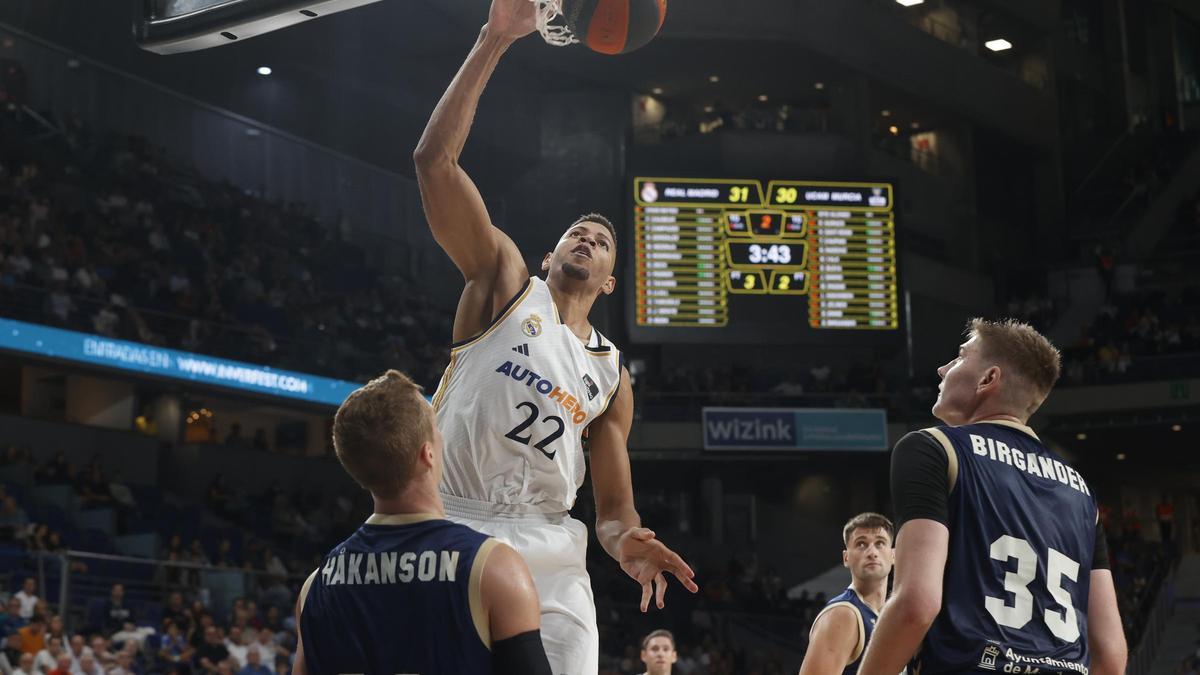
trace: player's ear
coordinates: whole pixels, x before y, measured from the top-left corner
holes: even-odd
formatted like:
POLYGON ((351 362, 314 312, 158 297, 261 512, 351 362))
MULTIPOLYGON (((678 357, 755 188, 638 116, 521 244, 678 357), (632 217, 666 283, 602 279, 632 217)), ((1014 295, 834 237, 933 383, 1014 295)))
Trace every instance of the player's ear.
POLYGON ((979 381, 978 388, 981 391, 987 389, 991 389, 999 385, 1002 376, 1002 372, 999 366, 994 365, 985 370, 979 381))
POLYGON ((600 289, 600 292, 606 295, 610 295, 614 292, 616 285, 616 278, 610 275, 600 289))
POLYGON ((541 264, 541 270, 548 272, 550 269, 550 265, 552 256, 552 252, 545 253, 545 255, 541 264))
POLYGON ((848 550, 844 549, 842 553, 842 559, 844 567, 849 567, 848 558, 848 550))
POLYGON ((418 460, 424 467, 433 468, 436 464, 436 455, 432 439, 424 442, 419 449, 418 456, 418 460))

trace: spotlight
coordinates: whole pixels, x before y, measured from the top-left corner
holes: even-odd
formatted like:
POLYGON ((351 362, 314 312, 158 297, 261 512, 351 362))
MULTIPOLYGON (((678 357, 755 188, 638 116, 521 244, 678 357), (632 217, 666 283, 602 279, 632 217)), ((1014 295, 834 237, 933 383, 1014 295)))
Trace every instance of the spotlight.
POLYGON ((889 132, 893 135, 898 135, 899 133, 899 129, 897 126, 893 125, 889 127, 889 132))
POLYGON ((1182 426, 1179 424, 1174 424, 1170 429, 1174 432, 1179 432, 1182 430, 1182 426))
POLYGON ((985 45, 989 50, 997 52, 1010 49, 1014 46, 1009 41, 1003 38, 998 38, 992 40, 986 41, 985 45))
POLYGON ((1126 460, 1127 454, 1122 452, 1123 453, 1117 453, 1116 458, 1117 461, 1122 461, 1126 460))
POLYGON ((663 89, 660 87, 655 87, 652 89, 652 93, 656 95, 660 95, 663 93, 663 89))
POLYGON ((757 97, 759 102, 764 102, 768 101, 768 96, 764 94, 762 94, 757 97))
POLYGON ((1076 439, 1081 441, 1086 440, 1087 440, 1087 434, 1082 432, 1076 434, 1076 439))
POLYGON ((273 71, 271 67, 265 66, 261 66, 257 69, 257 73, 262 76, 267 76, 271 75, 273 71))
POLYGON ((880 113, 882 117, 890 117, 892 113, 889 109, 883 109, 880 113))
POLYGON ((897 3, 905 7, 910 7, 925 3, 924 0, 896 0, 897 3))
POLYGON ((718 75, 710 75, 708 79, 712 83, 717 83, 721 80, 720 79, 718 75))
POLYGON ((714 108, 712 105, 708 105, 704 107, 704 112, 706 113, 710 113, 714 112, 714 108))
POLYGON ((814 84, 814 88, 819 91, 824 90, 826 86, 824 82, 815 82, 814 84))

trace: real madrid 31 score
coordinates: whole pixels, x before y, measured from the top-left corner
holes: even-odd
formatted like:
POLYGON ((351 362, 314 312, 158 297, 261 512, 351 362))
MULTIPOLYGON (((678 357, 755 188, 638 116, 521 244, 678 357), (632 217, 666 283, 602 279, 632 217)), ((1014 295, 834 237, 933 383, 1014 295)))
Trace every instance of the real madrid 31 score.
MULTIPOLYGON (((635 336, 652 339, 660 329, 715 329, 715 333, 757 334, 783 342, 804 340, 804 333, 834 329, 894 331, 898 326, 894 199, 891 183, 637 177, 633 182, 635 240, 631 313, 635 336)), ((668 331, 675 337, 694 331, 668 331)))

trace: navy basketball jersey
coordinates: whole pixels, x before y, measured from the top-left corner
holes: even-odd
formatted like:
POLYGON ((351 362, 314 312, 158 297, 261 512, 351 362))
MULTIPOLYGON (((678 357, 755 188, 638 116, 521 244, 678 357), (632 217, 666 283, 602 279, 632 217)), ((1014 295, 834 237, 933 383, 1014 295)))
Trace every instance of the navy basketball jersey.
POLYGON ((1044 446, 1030 428, 1011 422, 992 422, 956 427, 940 427, 924 430, 946 449, 950 473, 948 557, 944 576, 942 609, 927 634, 914 666, 919 675, 971 672, 1087 672, 1089 661, 1087 645, 1087 602, 1096 540, 1097 504, 1082 476, 1044 446))
POLYGON ((860 666, 862 656, 871 637, 878 617, 876 612, 860 597, 853 587, 849 587, 845 591, 829 600, 814 620, 813 626, 822 615, 836 607, 846 607, 854 611, 858 619, 858 641, 850 661, 843 671, 843 675, 856 675, 860 666))
POLYGON ((469 528, 431 515, 383 515, 373 515, 349 538, 333 549, 305 584, 301 597, 300 626, 307 671, 317 675, 345 673, 416 674, 491 674, 490 629, 481 605, 479 587, 486 558, 497 541, 469 528))

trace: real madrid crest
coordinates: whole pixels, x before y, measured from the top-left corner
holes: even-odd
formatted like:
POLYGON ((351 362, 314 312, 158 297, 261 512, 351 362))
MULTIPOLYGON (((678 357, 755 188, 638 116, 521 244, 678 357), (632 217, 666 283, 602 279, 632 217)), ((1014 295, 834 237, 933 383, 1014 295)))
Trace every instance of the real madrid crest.
POLYGON ((522 322, 522 330, 524 334, 530 337, 537 337, 542 333, 541 318, 536 314, 532 314, 522 322))

